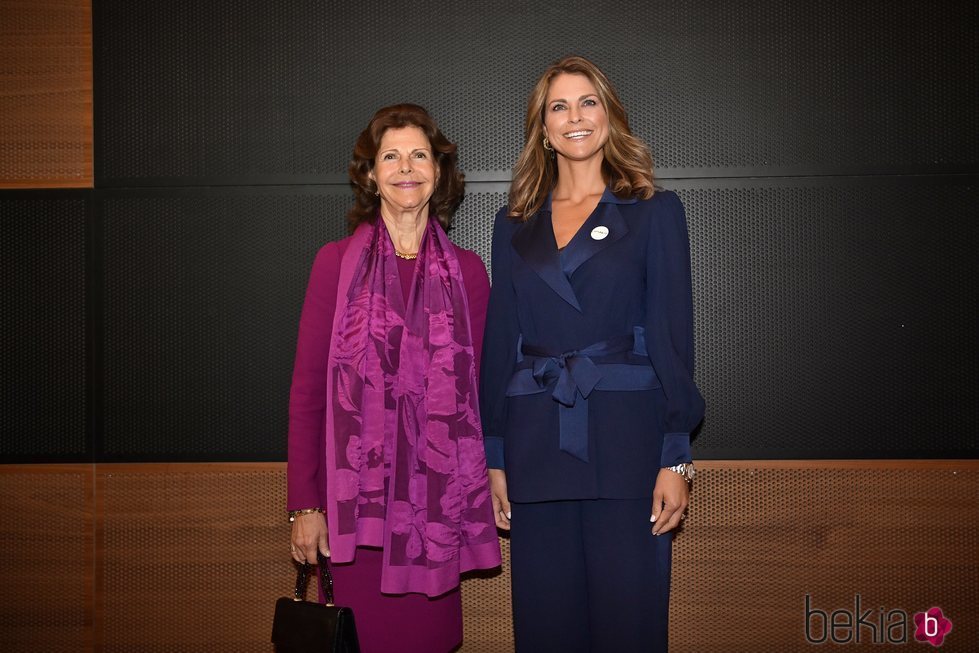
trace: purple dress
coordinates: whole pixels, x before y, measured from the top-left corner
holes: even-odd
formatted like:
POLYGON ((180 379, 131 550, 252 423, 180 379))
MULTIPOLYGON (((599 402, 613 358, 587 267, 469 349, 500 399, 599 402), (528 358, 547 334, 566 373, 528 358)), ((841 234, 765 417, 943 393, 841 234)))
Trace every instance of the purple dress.
MULTIPOLYGON (((328 355, 333 327, 340 263, 349 243, 347 239, 326 244, 317 255, 309 280, 300 325, 290 402, 288 472, 288 510, 326 505, 326 481, 322 461, 328 355)), ((406 653, 436 653, 449 651, 462 641, 461 597, 458 588, 436 598, 429 598, 421 594, 386 595, 380 592, 382 553, 380 549, 359 547, 353 563, 332 565, 336 603, 353 608, 363 653, 385 653, 391 651, 406 653)), ((478 376, 489 288, 489 282, 483 263, 474 252, 455 247, 466 287, 478 376)), ((415 262, 398 258, 398 266, 403 292, 407 296, 415 262)))

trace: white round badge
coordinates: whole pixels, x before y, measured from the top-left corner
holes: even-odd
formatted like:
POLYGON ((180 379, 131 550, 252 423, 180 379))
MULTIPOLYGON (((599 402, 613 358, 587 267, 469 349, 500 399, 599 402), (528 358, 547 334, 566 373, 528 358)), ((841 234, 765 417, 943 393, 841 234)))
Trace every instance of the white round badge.
POLYGON ((602 240, 606 238, 609 234, 609 229, 604 226, 599 226, 594 228, 591 232, 591 237, 595 240, 602 240))

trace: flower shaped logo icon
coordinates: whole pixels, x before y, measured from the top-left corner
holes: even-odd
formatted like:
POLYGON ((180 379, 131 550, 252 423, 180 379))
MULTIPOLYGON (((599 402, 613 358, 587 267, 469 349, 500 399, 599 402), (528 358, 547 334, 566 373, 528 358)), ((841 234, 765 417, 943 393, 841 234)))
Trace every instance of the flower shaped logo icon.
POLYGON ((915 640, 921 642, 926 642, 935 647, 941 646, 945 637, 952 629, 952 622, 943 615, 942 610, 938 607, 933 607, 924 612, 915 613, 913 618, 916 628, 914 636, 915 640))

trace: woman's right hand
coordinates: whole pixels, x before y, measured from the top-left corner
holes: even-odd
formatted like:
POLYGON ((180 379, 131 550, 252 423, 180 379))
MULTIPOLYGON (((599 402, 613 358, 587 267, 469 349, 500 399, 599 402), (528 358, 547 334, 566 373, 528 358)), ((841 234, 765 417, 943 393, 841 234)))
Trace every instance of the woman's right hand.
POLYGON ((326 557, 330 556, 327 525, 324 514, 319 512, 297 515, 292 525, 291 542, 291 550, 293 559, 300 563, 308 561, 312 564, 316 564, 318 560, 317 549, 326 557))
POLYGON ((503 469, 489 469, 488 471, 494 516, 497 527, 503 530, 510 530, 510 522, 511 510, 507 492, 507 485, 505 473, 503 469))

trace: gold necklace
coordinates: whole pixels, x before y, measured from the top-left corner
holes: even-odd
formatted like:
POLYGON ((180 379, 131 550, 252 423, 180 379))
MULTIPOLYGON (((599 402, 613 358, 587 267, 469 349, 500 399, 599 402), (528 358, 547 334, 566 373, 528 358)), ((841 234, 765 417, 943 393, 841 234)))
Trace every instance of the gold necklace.
POLYGON ((417 252, 415 253, 406 253, 396 250, 395 249, 396 256, 402 259, 409 260, 415 260, 418 256, 417 252))

